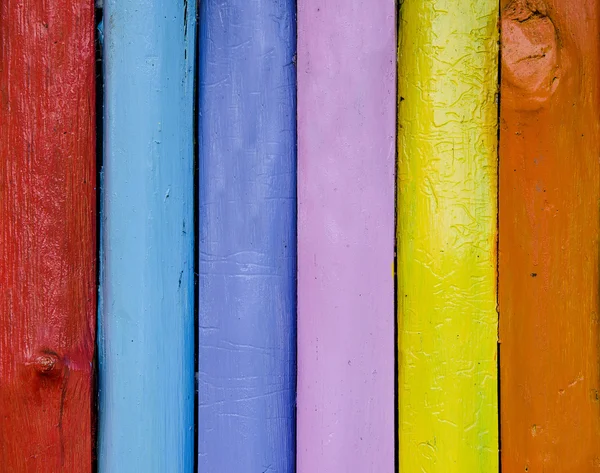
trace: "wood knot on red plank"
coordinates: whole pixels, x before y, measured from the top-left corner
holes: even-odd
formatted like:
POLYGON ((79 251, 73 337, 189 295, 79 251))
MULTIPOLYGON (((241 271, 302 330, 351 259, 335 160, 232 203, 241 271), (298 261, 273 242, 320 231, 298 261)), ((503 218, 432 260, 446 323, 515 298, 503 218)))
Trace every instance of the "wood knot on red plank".
POLYGON ((503 84, 502 95, 503 104, 518 110, 537 110, 544 106, 557 89, 561 78, 561 69, 560 44, 557 32, 545 2, 541 0, 513 0, 503 9, 501 22, 502 80, 503 84))
POLYGON ((57 376, 63 372, 63 365, 61 357, 56 353, 50 350, 43 350, 36 355, 31 364, 39 375, 50 377, 57 376))

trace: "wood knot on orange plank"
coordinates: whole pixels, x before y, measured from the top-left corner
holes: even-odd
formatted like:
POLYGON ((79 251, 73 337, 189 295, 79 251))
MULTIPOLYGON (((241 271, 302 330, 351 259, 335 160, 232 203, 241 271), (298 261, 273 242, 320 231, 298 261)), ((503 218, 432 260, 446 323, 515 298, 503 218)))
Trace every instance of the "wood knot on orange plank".
POLYGON ((502 33, 501 39, 502 49, 502 58, 503 104, 515 109, 524 110, 536 110, 542 108, 554 93, 559 85, 561 68, 560 44, 555 26, 549 15, 548 8, 543 0, 513 0, 503 9, 501 21, 502 33))

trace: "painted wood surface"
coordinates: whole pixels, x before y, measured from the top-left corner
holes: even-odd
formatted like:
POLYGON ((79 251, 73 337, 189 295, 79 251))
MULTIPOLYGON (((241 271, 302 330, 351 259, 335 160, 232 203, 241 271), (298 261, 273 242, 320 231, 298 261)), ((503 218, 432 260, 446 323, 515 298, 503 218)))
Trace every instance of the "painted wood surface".
POLYGON ((396 58, 396 23, 394 2, 379 0, 298 0, 298 401, 298 473, 374 472, 390 473, 394 472, 394 286, 392 270, 394 258, 394 205, 396 58))
POLYGON ((406 0, 400 5, 399 80, 398 245, 399 427, 400 471, 433 473, 498 472, 497 331, 496 295, 497 143, 497 77, 498 6, 496 0, 406 0))
POLYGON ((502 464, 504 472, 555 473, 600 471, 600 413, 598 271, 599 253, 600 189, 598 157, 600 153, 599 119, 600 3, 596 0, 503 1, 502 26, 502 85, 501 89, 499 291, 501 353, 501 408, 502 464))
POLYGON ((13 473, 38 472, 91 472, 93 439, 92 380, 95 339, 95 223, 95 156, 94 13, 92 0, 58 0, 54 2, 25 2, 17 0, 2 0, 0 7, 0 470, 13 473))
POLYGON ((103 473, 156 472, 192 472, 194 463, 194 203, 193 135, 194 109, 195 3, 187 0, 105 0, 104 5, 104 74, 105 88, 103 210, 102 219, 101 298, 99 345, 100 378, 99 471, 103 473))
POLYGON ((250 472, 290 473, 294 471, 295 445, 295 377, 296 165, 295 2, 291 0, 266 1, 258 0, 203 0, 200 7, 199 72, 199 346, 198 473, 250 472))

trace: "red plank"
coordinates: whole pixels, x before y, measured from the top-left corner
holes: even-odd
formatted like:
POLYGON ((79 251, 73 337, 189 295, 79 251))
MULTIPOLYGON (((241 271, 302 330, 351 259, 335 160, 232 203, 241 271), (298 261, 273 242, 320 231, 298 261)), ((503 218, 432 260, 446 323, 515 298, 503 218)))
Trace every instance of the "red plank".
POLYGON ((92 471, 92 382, 95 329, 95 124, 94 16, 93 0, 0 0, 0 470, 4 472, 84 473, 92 471))

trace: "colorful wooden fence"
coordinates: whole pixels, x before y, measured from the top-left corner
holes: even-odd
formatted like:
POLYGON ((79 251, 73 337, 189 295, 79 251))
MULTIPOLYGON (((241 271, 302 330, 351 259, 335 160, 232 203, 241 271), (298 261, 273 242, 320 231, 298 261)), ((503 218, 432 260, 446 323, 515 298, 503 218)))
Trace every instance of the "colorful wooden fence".
POLYGON ((96 3, 96 17, 102 17, 103 47, 94 44, 94 0, 0 1, 0 472, 47 472, 318 473, 460 473, 600 473, 600 203, 600 0, 385 0, 230 0, 108 0, 96 3))

